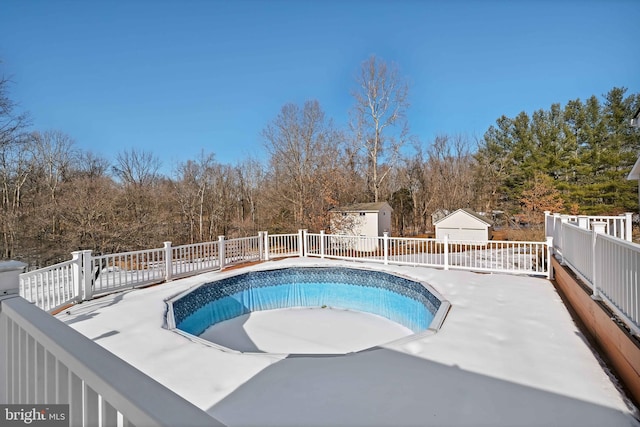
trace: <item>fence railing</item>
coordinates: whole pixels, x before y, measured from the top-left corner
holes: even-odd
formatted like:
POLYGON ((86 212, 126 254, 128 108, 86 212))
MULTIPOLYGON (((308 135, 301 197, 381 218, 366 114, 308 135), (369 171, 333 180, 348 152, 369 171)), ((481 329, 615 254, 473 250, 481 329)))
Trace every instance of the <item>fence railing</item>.
POLYGON ((89 427, 94 426, 223 426, 216 419, 84 336, 25 300, 14 295, 0 298, 0 402, 11 404, 35 405, 42 404, 69 404, 68 425, 89 427))
POLYGON ((545 224, 546 236, 553 237, 554 243, 554 248, 557 252, 561 252, 562 245, 561 225, 564 223, 570 223, 586 230, 591 230, 594 223, 597 224, 605 223, 605 233, 611 236, 619 238, 628 241, 632 241, 632 213, 627 213, 616 216, 598 216, 576 215, 569 215, 554 213, 547 211, 545 213, 545 224))
POLYGON ((173 247, 169 241, 161 248, 106 255, 93 255, 91 251, 74 252, 72 260, 20 275, 20 295, 48 312, 78 301, 88 300, 99 294, 148 285, 222 268, 233 264, 293 256, 302 256, 432 267, 437 268, 533 275, 551 277, 548 242, 464 241, 390 237, 386 234, 379 237, 314 234, 301 229, 297 234, 270 235, 265 231, 256 236, 226 240, 222 235, 218 241, 178 246, 173 247))
POLYGON ((561 263, 576 273, 592 290, 592 297, 605 303, 635 335, 640 336, 640 245, 631 242, 631 214, 619 217, 577 217, 573 218, 566 216, 546 214, 546 235, 552 237, 555 255, 561 263), (624 218, 624 222, 620 222, 619 218, 624 218), (612 232, 609 227, 615 227, 612 232), (619 232, 624 229, 624 234, 619 232), (618 218, 618 222, 612 219, 618 218))
POLYGON ((594 258, 603 260, 596 267, 594 282, 595 297, 600 298, 607 303, 620 318, 627 318, 633 322, 631 326, 636 335, 640 337, 640 279, 638 275, 638 268, 640 264, 640 245, 635 244, 610 237, 611 236, 595 233, 594 258))
POLYGON ((191 244, 172 247, 170 242, 165 242, 165 271, 170 273, 167 279, 184 277, 220 268, 219 241, 210 242, 191 244))
POLYGON ((83 288, 85 292, 83 299, 90 299, 92 294, 103 294, 126 288, 143 285, 157 283, 165 279, 165 252, 164 248, 153 249, 105 255, 92 255, 90 251, 83 251, 84 265, 89 265, 89 270, 84 272, 84 277, 87 282, 83 288))
POLYGON ((284 257, 299 256, 302 246, 301 242, 302 236, 301 232, 294 234, 286 234, 272 235, 265 233, 264 245, 265 257, 266 260, 278 257, 284 257))
POLYGON ((74 252, 72 260, 66 261, 47 268, 41 269, 26 273, 20 274, 20 295, 29 301, 46 311, 53 311, 73 301, 77 300, 79 293, 81 265, 82 265, 81 252, 74 252))
POLYGON ((318 234, 306 233, 306 244, 305 255, 311 257, 329 258, 366 261, 393 264, 432 267, 447 269, 458 269, 485 272, 497 272, 515 274, 524 274, 550 277, 551 273, 548 247, 550 242, 473 241, 454 241, 445 236, 442 240, 435 239, 390 237, 386 234, 382 237, 327 235, 322 232, 318 234))

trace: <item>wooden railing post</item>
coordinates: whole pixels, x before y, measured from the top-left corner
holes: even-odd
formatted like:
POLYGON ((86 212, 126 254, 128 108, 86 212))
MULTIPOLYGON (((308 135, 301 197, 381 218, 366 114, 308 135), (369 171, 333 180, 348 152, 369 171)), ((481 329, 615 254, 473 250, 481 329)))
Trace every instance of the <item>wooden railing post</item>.
POLYGON ((165 270, 165 280, 169 282, 172 278, 173 272, 173 263, 172 244, 169 240, 164 243, 164 248, 165 270))
POLYGON ((325 232, 324 230, 320 230, 320 258, 323 259, 325 258, 325 232))
POLYGON ((219 248, 218 246, 219 262, 220 270, 224 269, 226 261, 225 244, 225 236, 221 235, 222 236, 218 236, 218 240, 219 248))

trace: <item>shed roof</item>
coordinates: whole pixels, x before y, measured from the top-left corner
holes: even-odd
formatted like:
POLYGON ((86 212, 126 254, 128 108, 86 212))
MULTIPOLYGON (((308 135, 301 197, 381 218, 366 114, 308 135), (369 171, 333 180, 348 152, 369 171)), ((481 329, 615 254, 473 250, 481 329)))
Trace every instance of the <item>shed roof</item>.
POLYGON ((339 212, 379 212, 381 209, 386 207, 393 210, 390 205, 386 202, 376 202, 372 203, 358 203, 336 207, 329 210, 339 212))
POLYGON ((464 209, 459 209, 444 217, 436 221, 434 224, 435 225, 452 216, 455 215, 459 212, 463 212, 471 216, 480 221, 489 225, 493 225, 493 222, 487 218, 481 215, 480 215, 472 210, 467 208, 462 208, 464 209))

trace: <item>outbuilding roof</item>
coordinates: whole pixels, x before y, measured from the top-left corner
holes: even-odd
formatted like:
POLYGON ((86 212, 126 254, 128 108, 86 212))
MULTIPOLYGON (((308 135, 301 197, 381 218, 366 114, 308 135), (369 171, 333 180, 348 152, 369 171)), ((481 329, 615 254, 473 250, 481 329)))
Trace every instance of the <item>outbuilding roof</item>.
POLYGON ((472 210, 467 208, 462 208, 464 209, 459 209, 444 217, 436 221, 434 224, 435 225, 456 214, 459 212, 463 212, 487 224, 488 225, 493 225, 493 222, 489 219, 477 213, 472 210))

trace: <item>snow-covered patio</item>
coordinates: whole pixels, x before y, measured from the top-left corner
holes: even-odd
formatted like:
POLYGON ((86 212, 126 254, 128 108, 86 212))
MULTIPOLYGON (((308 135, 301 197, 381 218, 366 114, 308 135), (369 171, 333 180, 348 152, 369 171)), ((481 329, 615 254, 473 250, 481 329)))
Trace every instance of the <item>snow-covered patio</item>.
MULTIPOLYGON (((194 286, 235 273, 227 271, 209 273, 148 288, 121 292, 77 305, 56 316, 61 320, 228 425, 321 426, 333 425, 392 426, 416 425, 497 426, 553 425, 638 426, 637 412, 618 389, 574 323, 552 284, 545 279, 517 276, 358 263, 359 267, 388 271, 429 283, 453 305, 440 331, 412 341, 400 340, 355 353, 340 355, 245 353, 222 351, 165 329, 166 299, 194 286)), ((298 258, 267 262, 244 268, 244 271, 291 266, 330 265, 353 266, 351 262, 298 258)), ((338 342, 353 334, 356 323, 343 321, 343 312, 332 319, 326 310, 322 312, 325 335, 327 322, 335 325, 332 330, 338 342)), ((274 339, 273 330, 254 328, 242 337, 248 349, 264 348, 258 339, 274 339)), ((309 342, 308 351, 323 343, 309 342)), ((282 325, 282 317, 274 325, 282 325)))

